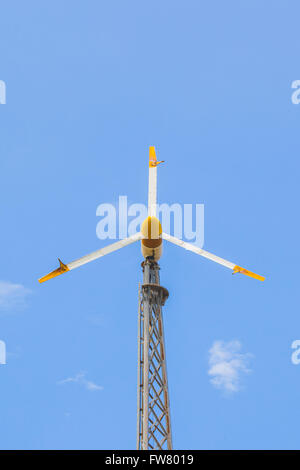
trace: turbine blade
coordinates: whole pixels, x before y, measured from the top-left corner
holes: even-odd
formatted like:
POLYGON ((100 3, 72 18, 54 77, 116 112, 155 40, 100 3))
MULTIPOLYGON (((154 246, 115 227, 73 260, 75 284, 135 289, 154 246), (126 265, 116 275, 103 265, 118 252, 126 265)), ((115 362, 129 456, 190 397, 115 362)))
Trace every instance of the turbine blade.
POLYGON ((200 248, 192 244, 183 241, 177 238, 167 234, 163 232, 162 237, 163 239, 192 252, 199 255, 211 260, 228 268, 232 270, 234 274, 238 272, 262 281, 266 280, 264 277, 247 270, 236 265, 236 264, 219 257, 200 248))
POLYGON ((40 283, 44 282, 63 273, 71 270, 81 266, 89 262, 97 259, 120 249, 141 239, 142 237, 141 233, 137 233, 129 237, 118 241, 105 247, 98 250, 90 254, 84 256, 78 259, 67 264, 66 265, 59 260, 60 264, 60 267, 39 279, 40 283))
POLYGON ((149 172, 148 195, 148 216, 156 217, 157 194, 157 161, 156 154, 154 146, 149 146, 149 172))

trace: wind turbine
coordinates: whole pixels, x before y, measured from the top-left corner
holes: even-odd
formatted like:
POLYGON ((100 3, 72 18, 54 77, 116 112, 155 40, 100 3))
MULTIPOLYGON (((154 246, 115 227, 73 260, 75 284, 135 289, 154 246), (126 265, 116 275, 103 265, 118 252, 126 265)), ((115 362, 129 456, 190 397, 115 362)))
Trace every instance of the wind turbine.
POLYGON ((233 273, 241 273, 264 282, 263 277, 191 244, 163 232, 161 224, 157 217, 157 166, 164 161, 157 161, 155 147, 151 146, 149 152, 148 216, 141 225, 141 231, 129 237, 116 242, 69 263, 65 265, 59 258, 59 267, 38 280, 41 283, 120 249, 137 241, 141 241, 141 249, 144 260, 142 264, 143 272, 143 280, 142 289, 139 289, 138 332, 138 378, 137 409, 137 449, 172 449, 172 442, 168 386, 167 379, 165 346, 163 326, 162 307, 169 295, 168 291, 160 285, 159 266, 157 262, 162 254, 162 244, 163 240, 167 241, 231 269, 233 273))

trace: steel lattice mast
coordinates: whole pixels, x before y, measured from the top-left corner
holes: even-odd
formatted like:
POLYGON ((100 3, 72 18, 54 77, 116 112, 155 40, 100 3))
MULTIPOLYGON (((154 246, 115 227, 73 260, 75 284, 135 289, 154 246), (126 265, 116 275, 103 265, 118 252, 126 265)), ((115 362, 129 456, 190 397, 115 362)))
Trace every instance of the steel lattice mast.
POLYGON ((143 271, 143 282, 142 289, 139 289, 138 330, 138 372, 137 395, 137 450, 172 449, 172 443, 168 386, 166 364, 166 358, 162 311, 162 307, 169 295, 168 291, 160 285, 159 267, 158 263, 149 257, 142 263, 143 271))

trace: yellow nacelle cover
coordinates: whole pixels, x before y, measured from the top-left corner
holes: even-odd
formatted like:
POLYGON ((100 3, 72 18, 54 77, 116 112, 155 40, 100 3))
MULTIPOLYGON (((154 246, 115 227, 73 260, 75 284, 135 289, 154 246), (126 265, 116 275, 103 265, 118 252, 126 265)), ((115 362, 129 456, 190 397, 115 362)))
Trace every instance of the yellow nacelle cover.
POLYGON ((156 217, 152 217, 148 216, 144 221, 141 227, 141 231, 143 238, 141 241, 141 247, 144 258, 152 257, 156 260, 160 259, 162 252, 162 227, 160 221, 156 217))

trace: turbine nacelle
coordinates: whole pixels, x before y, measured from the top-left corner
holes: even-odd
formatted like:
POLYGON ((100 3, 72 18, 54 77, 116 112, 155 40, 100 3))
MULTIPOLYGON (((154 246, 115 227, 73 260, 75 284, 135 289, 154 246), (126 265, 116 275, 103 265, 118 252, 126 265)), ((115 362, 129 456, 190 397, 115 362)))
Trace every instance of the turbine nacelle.
POLYGON ((142 233, 141 248, 142 254, 145 259, 152 256, 155 261, 159 260, 162 254, 162 227, 160 221, 154 216, 148 216, 144 221, 141 226, 141 235, 142 233))

